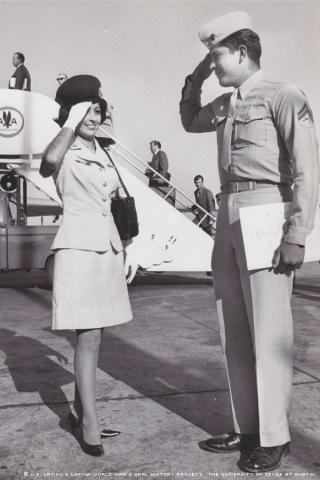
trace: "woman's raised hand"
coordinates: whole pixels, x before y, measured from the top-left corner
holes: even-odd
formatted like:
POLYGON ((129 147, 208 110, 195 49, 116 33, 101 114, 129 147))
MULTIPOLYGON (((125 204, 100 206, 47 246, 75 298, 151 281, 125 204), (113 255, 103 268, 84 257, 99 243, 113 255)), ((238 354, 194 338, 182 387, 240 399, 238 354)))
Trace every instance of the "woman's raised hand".
POLYGON ((64 125, 62 126, 65 128, 70 128, 74 131, 75 131, 77 127, 82 121, 86 115, 92 103, 93 102, 82 102, 72 106, 67 119, 64 125))

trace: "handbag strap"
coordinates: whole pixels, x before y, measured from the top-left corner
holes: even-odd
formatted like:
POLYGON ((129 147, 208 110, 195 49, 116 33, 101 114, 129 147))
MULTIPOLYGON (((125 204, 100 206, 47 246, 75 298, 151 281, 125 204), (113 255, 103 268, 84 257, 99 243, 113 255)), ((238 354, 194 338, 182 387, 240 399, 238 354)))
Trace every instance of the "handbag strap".
POLYGON ((111 163, 115 169, 118 175, 120 183, 125 193, 128 198, 130 197, 130 195, 126 187, 118 170, 111 156, 107 150, 105 149, 102 150, 105 152, 109 159, 111 163))

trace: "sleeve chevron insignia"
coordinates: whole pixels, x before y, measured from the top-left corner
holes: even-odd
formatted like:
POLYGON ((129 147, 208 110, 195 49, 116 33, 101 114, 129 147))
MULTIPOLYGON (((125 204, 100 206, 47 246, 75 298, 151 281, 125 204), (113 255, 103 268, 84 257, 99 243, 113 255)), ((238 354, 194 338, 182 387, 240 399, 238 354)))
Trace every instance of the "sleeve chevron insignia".
POLYGON ((300 125, 307 127, 313 126, 313 115, 311 110, 307 103, 305 102, 304 104, 297 114, 300 125))

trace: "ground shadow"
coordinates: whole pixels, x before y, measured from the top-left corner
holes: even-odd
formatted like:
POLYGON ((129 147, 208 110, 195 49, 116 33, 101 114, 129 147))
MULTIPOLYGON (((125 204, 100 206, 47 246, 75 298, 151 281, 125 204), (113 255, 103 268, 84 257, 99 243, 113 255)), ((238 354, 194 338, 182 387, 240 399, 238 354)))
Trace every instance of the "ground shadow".
MULTIPOLYGON (((221 363, 217 369, 212 361, 212 370, 208 375, 208 382, 200 379, 191 373, 184 371, 183 367, 169 361, 164 361, 134 346, 110 331, 115 329, 107 328, 104 334, 100 352, 98 367, 113 378, 126 384, 143 397, 150 398, 177 415, 210 434, 220 433, 227 428, 231 430, 231 410, 226 375, 221 369, 221 363), (209 380, 216 377, 216 381, 210 382, 209 380), (175 385, 174 389, 167 386, 175 385)), ((51 331, 55 335, 64 337, 73 345, 74 341, 72 332, 64 331, 51 331)), ((103 400, 108 401, 108 396, 103 400)))
MULTIPOLYGON (((155 402, 204 431, 203 440, 214 434, 232 430, 230 402, 225 373, 216 367, 213 360, 203 367, 207 369, 208 382, 204 383, 203 378, 200 383, 198 378, 185 369, 183 365, 177 365, 169 361, 164 361, 131 344, 118 336, 115 331, 120 328, 127 328, 124 326, 106 329, 102 344, 99 361, 99 368, 112 377, 124 383, 134 389, 136 393, 155 402), (176 386, 176 391, 164 390, 164 383, 176 386), (209 380, 214 378, 214 386, 209 380)), ((291 429, 293 447, 290 452, 296 462, 308 472, 319 472, 318 467, 319 462, 317 453, 320 448, 320 442, 296 428, 291 429)), ((51 332, 56 335, 65 337, 73 345, 73 334, 69 332, 51 332)), ((113 401, 107 396, 99 400, 104 402, 113 401)))
POLYGON ((320 286, 316 285, 295 284, 294 287, 293 293, 295 297, 297 297, 308 300, 319 302, 320 300, 320 286))
POLYGON ((133 282, 132 286, 148 285, 194 285, 192 286, 201 285, 212 285, 212 277, 207 275, 206 276, 206 272, 195 272, 194 275, 191 271, 188 275, 188 272, 161 272, 163 273, 155 272, 142 272, 136 276, 133 282))
POLYGON ((43 403, 56 415, 61 419, 65 417, 70 410, 68 400, 61 387, 72 382, 74 377, 71 373, 61 365, 68 362, 67 358, 62 355, 48 346, 34 339, 18 334, 12 330, 0 328, 0 349, 6 354, 5 364, 7 366, 17 392, 20 393, 27 393, 38 392, 43 403), (49 357, 54 357, 62 364, 57 363, 49 357))
MULTIPOLYGON (((204 373, 215 382, 201 380, 185 367, 151 354, 143 349, 143 342, 137 346, 120 337, 122 330, 128 327, 123 326, 106 329, 100 355, 99 368, 112 377, 119 380, 132 388, 142 396, 150 399, 201 429, 209 435, 232 429, 229 396, 226 381, 225 372, 221 372, 221 365, 215 365, 213 359, 204 365, 204 373), (176 390, 164 389, 164 383, 176 385, 176 390)), ((34 352, 33 359, 41 364, 41 360, 45 355, 55 355, 57 352, 27 337, 20 337, 9 331, 2 333, 4 329, 0 329, 1 340, 0 345, 7 355, 7 364, 18 391, 38 391, 45 404, 61 417, 61 403, 65 403, 65 408, 69 409, 68 401, 61 390, 61 386, 74 380, 73 375, 46 357, 43 364, 42 383, 37 379, 33 378, 27 379, 33 364, 26 370, 24 375, 15 371, 15 366, 20 364, 25 360, 22 351, 22 343, 26 345, 26 351, 34 352), (55 397, 47 392, 50 381, 52 390, 58 390, 55 397), (51 371, 55 371, 53 378, 55 382, 51 383, 51 371), (12 351, 8 356, 7 349, 12 351), (6 345, 11 343, 11 349, 6 345), (39 354, 40 359, 35 360, 39 354), (18 342, 13 345, 17 338, 18 342)), ((319 473, 319 464, 318 453, 320 449, 320 442, 295 426, 292 430, 292 442, 291 455, 299 465, 309 471, 319 473)), ((74 347, 74 333, 69 331, 53 331, 54 335, 66 338, 74 347)), ((305 290, 315 291, 313 287, 303 285, 305 290)), ((184 348, 183 345, 177 344, 175 348, 184 348)), ((37 301, 37 296, 35 291, 33 300, 37 301)), ((106 398, 102 400, 106 402, 110 399, 106 398)), ((193 348, 200 348, 197 344, 193 348)))

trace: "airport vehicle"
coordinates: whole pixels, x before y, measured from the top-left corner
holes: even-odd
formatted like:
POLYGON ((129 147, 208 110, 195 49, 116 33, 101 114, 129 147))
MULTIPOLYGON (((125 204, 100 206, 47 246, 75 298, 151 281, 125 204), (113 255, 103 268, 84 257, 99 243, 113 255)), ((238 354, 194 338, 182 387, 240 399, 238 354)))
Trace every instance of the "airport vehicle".
MULTIPOLYGON (((62 208, 50 202, 44 201, 43 206, 39 203, 34 205, 30 204, 30 197, 28 202, 28 186, 26 180, 22 177, 9 171, 3 174, 0 181, 0 230, 0 269, 5 271, 19 269, 27 269, 38 268, 47 270, 48 278, 51 279, 53 257, 50 251, 50 247, 58 227, 54 224, 50 225, 41 224, 31 225, 29 221, 39 217, 49 216, 55 220, 62 212, 62 208), (8 191, 9 184, 13 190, 8 191)), ((3 168, 0 173, 3 173, 3 168)))

